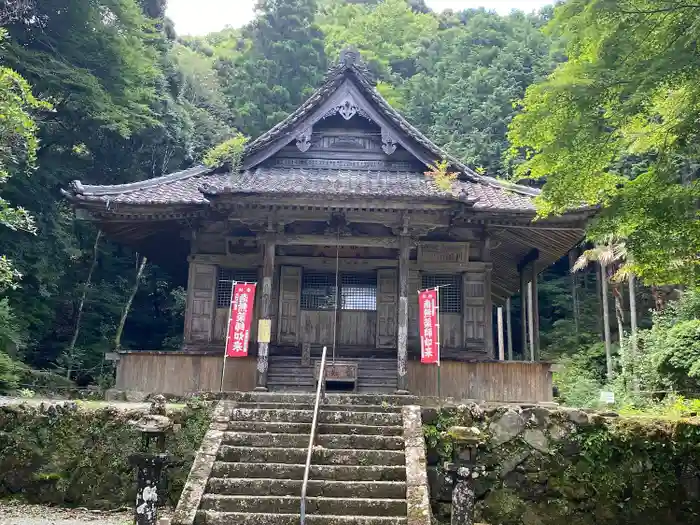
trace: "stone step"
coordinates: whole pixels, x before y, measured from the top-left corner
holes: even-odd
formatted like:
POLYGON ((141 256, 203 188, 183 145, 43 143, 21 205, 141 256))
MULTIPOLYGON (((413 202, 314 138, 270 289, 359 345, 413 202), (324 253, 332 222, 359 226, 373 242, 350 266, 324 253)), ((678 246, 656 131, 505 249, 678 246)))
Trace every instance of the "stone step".
MULTIPOLYGON (((335 404, 323 403, 319 406, 321 411, 341 411, 360 412, 397 413, 401 411, 402 407, 398 406, 393 406, 387 403, 376 405, 341 405, 335 404)), ((301 410, 313 410, 314 404, 287 403, 275 402, 241 402, 236 405, 236 408, 263 409, 278 409, 301 410)))
MULTIPOLYGON (((384 450, 404 450, 404 442, 402 437, 396 437, 376 435, 351 435, 323 434, 317 436, 315 444, 327 449, 361 449, 384 450)), ((233 432, 224 432, 223 443, 227 445, 240 446, 285 448, 283 447, 299 448, 308 447, 309 441, 309 434, 272 434, 233 432)))
MULTIPOLYGON (((415 396, 363 394, 334 394, 328 393, 326 396, 330 403, 341 405, 381 405, 384 401, 391 405, 401 406, 406 405, 420 405, 420 398, 415 396)), ((306 404, 312 407, 315 400, 315 394, 309 393, 298 393, 292 394, 288 393, 262 392, 224 392, 221 398, 241 402, 268 402, 297 403, 306 404)))
MULTIPOLYGON (((402 499, 406 499, 406 487, 405 482, 389 481, 349 481, 309 480, 307 491, 308 497, 402 499)), ((282 479, 260 478, 256 479, 244 478, 210 478, 207 487, 207 492, 212 494, 231 495, 288 496, 298 496, 301 494, 303 479, 282 479)))
MULTIPOLYGON (((316 480, 349 481, 406 481, 405 465, 383 466, 341 465, 318 465, 312 464, 310 470, 310 478, 316 480)), ((266 478, 296 480, 303 480, 305 466, 304 462, 294 464, 290 463, 247 463, 216 461, 213 466, 211 476, 217 478, 246 478, 253 479, 266 478)))
MULTIPOLYGON (((301 377, 311 379, 314 377, 313 369, 310 367, 303 368, 297 365, 280 366, 273 363, 268 370, 268 379, 272 376, 280 377, 285 376, 301 377)), ((358 378, 374 378, 392 379, 396 380, 396 366, 389 368, 361 368, 358 372, 358 378)))
MULTIPOLYGON (((341 498, 307 497, 306 504, 306 513, 311 514, 354 516, 406 516, 406 501, 397 499, 363 498, 341 498)), ((235 495, 205 494, 201 501, 200 509, 221 512, 244 513, 288 513, 292 514, 299 511, 301 499, 299 496, 285 496, 235 495)))
MULTIPOLYGON (((243 421, 232 421, 228 423, 229 431, 269 433, 302 434, 309 435, 311 424, 307 423, 273 422, 243 421)), ((403 426, 381 426, 349 424, 320 424, 317 430, 319 435, 326 434, 380 435, 387 436, 403 436, 403 426)))
MULTIPOLYGON (((195 525, 299 525, 300 519, 300 514, 236 513, 225 513, 201 510, 196 513, 195 525)), ((407 518, 403 517, 369 516, 348 516, 326 515, 306 515, 306 525, 407 525, 407 518)))
MULTIPOLYGON (((315 448, 312 455, 313 465, 373 465, 378 466, 405 465, 404 451, 388 450, 338 449, 315 448)), ((229 462, 276 463, 285 463, 298 464, 306 462, 307 448, 270 448, 221 445, 219 449, 217 459, 229 462)))
MULTIPOLYGON (((392 395, 396 390, 396 379, 392 382, 367 383, 360 381, 355 392, 359 395, 372 395, 377 397, 392 395)), ((308 383, 288 383, 283 380, 268 381, 268 386, 272 392, 279 393, 287 395, 292 394, 297 394, 313 390, 314 384, 310 382, 308 383)))
MULTIPOLYGON (((241 408, 234 408, 231 412, 230 419, 234 421, 292 422, 297 423, 310 423, 313 418, 313 410, 271 409, 241 408)), ((398 413, 366 412, 356 412, 342 411, 328 412, 324 411, 319 414, 319 422, 324 423, 333 423, 356 424, 383 426, 399 426, 403 424, 402 414, 398 413)))

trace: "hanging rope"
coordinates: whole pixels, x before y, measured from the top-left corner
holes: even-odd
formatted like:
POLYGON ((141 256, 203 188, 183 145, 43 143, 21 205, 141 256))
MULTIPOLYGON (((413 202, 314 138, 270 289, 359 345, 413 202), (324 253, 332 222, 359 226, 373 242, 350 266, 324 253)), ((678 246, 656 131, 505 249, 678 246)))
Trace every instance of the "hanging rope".
POLYGON ((336 244, 336 259, 335 282, 335 302, 334 307, 333 330, 333 350, 332 357, 333 363, 335 363, 336 353, 337 328, 338 308, 338 303, 340 298, 339 281, 339 245, 340 229, 337 227, 336 244))

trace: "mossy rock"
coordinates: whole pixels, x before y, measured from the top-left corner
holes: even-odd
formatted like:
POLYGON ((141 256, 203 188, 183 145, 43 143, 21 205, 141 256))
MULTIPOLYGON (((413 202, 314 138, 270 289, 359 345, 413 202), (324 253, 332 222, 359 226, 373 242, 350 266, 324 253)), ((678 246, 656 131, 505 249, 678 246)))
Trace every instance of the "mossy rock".
POLYGON ((517 495, 515 491, 505 488, 501 488, 489 492, 484 500, 484 502, 481 519, 489 523, 496 523, 504 525, 521 525, 521 518, 527 507, 525 502, 517 495))

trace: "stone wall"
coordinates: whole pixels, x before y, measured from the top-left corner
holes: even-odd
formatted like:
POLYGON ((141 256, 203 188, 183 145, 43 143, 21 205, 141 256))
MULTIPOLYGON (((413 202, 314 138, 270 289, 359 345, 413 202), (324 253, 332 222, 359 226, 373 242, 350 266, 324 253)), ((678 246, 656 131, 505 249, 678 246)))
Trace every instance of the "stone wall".
MULTIPOLYGON (((140 419, 146 410, 122 410, 112 407, 94 409, 82 402, 67 402, 60 404, 33 406, 25 405, 0 407, 0 497, 18 497, 33 502, 108 509, 132 506, 135 499, 135 470, 129 466, 128 456, 140 448, 141 437, 128 422, 140 419)), ((209 423, 210 404, 204 403, 191 403, 176 410, 169 410, 168 414, 174 422, 176 432, 168 438, 167 449, 182 463, 167 470, 164 482, 169 504, 175 505, 186 479, 194 456, 209 423)))
POLYGON ((453 489, 457 480, 466 481, 455 494, 455 507, 465 512, 461 507, 473 500, 473 516, 466 516, 476 522, 504 525, 647 525, 700 524, 700 423, 696 421, 670 421, 620 418, 613 414, 592 414, 577 410, 536 407, 505 407, 484 409, 476 405, 463 405, 458 407, 422 410, 428 452, 429 476, 434 515, 440 523, 450 523, 453 489))

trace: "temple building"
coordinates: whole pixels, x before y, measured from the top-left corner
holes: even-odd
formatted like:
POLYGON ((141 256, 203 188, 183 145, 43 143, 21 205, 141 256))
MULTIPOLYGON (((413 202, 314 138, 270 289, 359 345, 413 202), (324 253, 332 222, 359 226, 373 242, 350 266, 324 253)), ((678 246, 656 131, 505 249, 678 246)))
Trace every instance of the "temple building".
POLYGON ((420 365, 417 290, 440 286, 440 340, 443 396, 506 401, 545 401, 551 398, 550 367, 538 361, 539 338, 536 276, 581 242, 589 210, 534 221, 536 189, 502 181, 475 172, 430 141, 385 101, 356 51, 345 51, 317 91, 289 117, 247 145, 239 171, 197 167, 149 180, 122 185, 92 186, 74 182, 66 194, 81 217, 95 222, 105 235, 148 256, 155 263, 189 268, 183 346, 180 352, 123 352, 119 358, 117 388, 151 391, 219 390, 231 288, 234 280, 259 283, 248 358, 228 362, 222 388, 229 390, 311 391, 321 347, 327 344, 339 387, 359 392, 407 392, 436 396, 438 387, 434 366, 420 365), (530 289, 530 301, 517 320, 508 316, 506 341, 526 342, 522 361, 510 361, 498 350, 497 307, 509 305, 511 296, 530 289), (432 164, 444 160, 458 177, 446 187, 425 174, 432 164))

